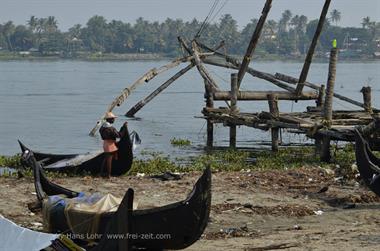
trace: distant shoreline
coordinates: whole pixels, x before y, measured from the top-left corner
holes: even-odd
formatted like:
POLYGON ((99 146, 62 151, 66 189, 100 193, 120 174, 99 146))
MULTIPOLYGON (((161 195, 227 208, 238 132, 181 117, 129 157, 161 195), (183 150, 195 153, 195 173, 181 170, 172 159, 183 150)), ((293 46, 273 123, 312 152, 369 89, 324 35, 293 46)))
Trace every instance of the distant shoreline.
MULTIPOLYGON (((96 62, 104 62, 109 61, 114 62, 121 61, 119 62, 136 61, 155 61, 172 60, 176 58, 176 57, 164 54, 150 53, 143 54, 139 53, 119 54, 95 54, 97 53, 81 55, 76 57, 65 57, 58 55, 23 55, 12 53, 0 53, 0 62, 13 61, 43 61, 73 61, 96 62)), ((260 62, 272 62, 276 61, 289 62, 299 63, 304 61, 304 57, 294 57, 275 55, 267 55, 263 56, 257 56, 252 59, 260 62)), ((359 58, 339 58, 339 61, 344 62, 378 62, 380 58, 364 57, 359 58)), ((312 62, 319 63, 323 63, 328 62, 328 58, 319 57, 315 57, 312 62)), ((237 57, 243 57, 240 55, 234 55, 237 57)))

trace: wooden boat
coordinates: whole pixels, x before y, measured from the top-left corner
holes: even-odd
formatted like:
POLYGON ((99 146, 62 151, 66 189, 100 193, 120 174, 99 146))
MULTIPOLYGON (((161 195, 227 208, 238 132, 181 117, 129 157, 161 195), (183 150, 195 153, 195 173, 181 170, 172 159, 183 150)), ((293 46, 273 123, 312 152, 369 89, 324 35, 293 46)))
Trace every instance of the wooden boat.
MULTIPOLYGON (((198 180, 190 193, 185 200, 160 207, 148 209, 131 211, 128 222, 119 219, 126 215, 128 196, 128 192, 130 197, 131 190, 127 192, 118 208, 116 212, 107 212, 99 213, 79 211, 74 208, 70 209, 65 208, 65 204, 67 205, 77 198, 81 199, 81 194, 62 187, 51 182, 47 179, 41 166, 38 161, 34 158, 32 152, 26 152, 23 156, 24 160, 33 167, 34 175, 34 181, 37 194, 37 198, 41 203, 44 214, 44 221, 49 227, 51 233, 73 233, 75 236, 88 234, 80 231, 83 229, 90 229, 94 219, 96 218, 98 222, 96 232, 97 236, 112 233, 130 234, 130 243, 133 247, 152 250, 175 249, 182 249, 189 246, 198 240, 207 225, 209 217, 211 201, 211 172, 209 168, 206 168, 202 175, 198 180), (84 219, 80 222, 81 228, 71 227, 66 217, 69 213, 71 219, 78 218, 84 219), (57 196, 61 198, 57 204, 57 196), (56 203, 51 203, 53 197, 56 203), (128 229, 121 232, 119 229, 128 229)), ((103 238, 92 240, 99 244, 99 246, 106 245, 107 249, 100 250, 117 250, 115 245, 119 242, 108 242, 103 238)))
POLYGON ((356 160, 359 172, 361 177, 366 185, 375 193, 380 197, 380 160, 372 152, 368 144, 368 143, 357 129, 355 129, 355 150, 356 160))
MULTIPOLYGON (((103 168, 104 154, 103 152, 83 154, 54 154, 34 152, 34 156, 38 162, 42 165, 44 169, 51 171, 57 171, 73 173, 80 173, 87 172, 93 175, 98 175, 104 172, 103 168)), ((131 168, 133 160, 132 140, 129 136, 128 128, 123 125, 121 131, 125 130, 127 131, 117 144, 118 148, 118 160, 113 160, 112 167, 112 176, 118 176, 124 174, 131 168)), ((22 153, 32 150, 19 141, 19 143, 22 153)))

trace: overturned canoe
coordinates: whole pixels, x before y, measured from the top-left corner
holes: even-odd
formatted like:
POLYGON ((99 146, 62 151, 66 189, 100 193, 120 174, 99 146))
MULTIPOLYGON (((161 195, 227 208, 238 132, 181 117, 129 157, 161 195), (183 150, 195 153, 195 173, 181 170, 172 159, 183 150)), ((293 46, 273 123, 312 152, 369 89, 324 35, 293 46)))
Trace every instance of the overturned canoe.
MULTIPOLYGON (((72 173, 81 173, 85 172, 90 173, 93 175, 100 175, 103 171, 104 153, 102 152, 83 154, 54 154, 34 152, 34 156, 44 169, 51 171, 56 171, 72 173)), ((134 131, 129 137, 128 128, 123 125, 120 131, 126 130, 119 142, 117 142, 118 150, 118 160, 113 160, 112 167, 112 176, 118 176, 124 174, 131 168, 133 160, 133 141, 139 140, 138 136, 134 131)), ((30 151, 31 149, 27 147, 21 142, 19 140, 19 143, 22 153, 26 151, 30 151)))
POLYGON ((363 137, 359 131, 355 128, 355 150, 356 160, 359 172, 361 177, 366 185, 375 193, 380 197, 380 160, 372 152, 367 142, 363 137))
POLYGON ((84 207, 66 206, 84 199, 80 193, 64 188, 49 181, 46 177, 38 161, 33 156, 33 152, 23 155, 24 160, 33 167, 34 175, 34 181, 37 194, 37 198, 41 203, 44 214, 44 223, 52 233, 70 233, 74 236, 95 236, 94 241, 101 245, 118 245, 108 243, 104 244, 104 238, 98 239, 95 237, 104 237, 104 234, 117 233, 130 236, 131 245, 138 248, 159 250, 166 249, 182 249, 189 246, 198 240, 207 225, 210 211, 211 199, 211 172, 209 168, 206 168, 202 175, 198 180, 190 193, 185 200, 160 207, 150 209, 138 210, 133 211, 128 222, 123 222, 123 224, 128 224, 128 232, 124 232, 120 233, 120 220, 116 220, 116 214, 126 214, 124 206, 121 206, 126 199, 128 192, 124 197, 121 203, 117 209, 104 212, 93 212, 77 209, 84 207))

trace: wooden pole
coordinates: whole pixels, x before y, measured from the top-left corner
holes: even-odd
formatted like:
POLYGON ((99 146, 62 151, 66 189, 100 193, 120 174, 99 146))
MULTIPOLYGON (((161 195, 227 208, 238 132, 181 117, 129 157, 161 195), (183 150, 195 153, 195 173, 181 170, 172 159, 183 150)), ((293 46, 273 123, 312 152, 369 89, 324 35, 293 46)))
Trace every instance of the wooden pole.
POLYGON ((331 1, 332 0, 326 0, 321 13, 316 31, 315 32, 313 39, 309 48, 308 53, 305 59, 304 65, 299 78, 299 81, 296 88, 296 95, 300 95, 301 94, 306 81, 309 70, 312 60, 316 46, 323 28, 324 23, 326 18, 331 1))
MULTIPOLYGON (((235 114, 238 112, 237 106, 237 102, 238 82, 238 74, 234 73, 232 74, 231 75, 231 93, 230 98, 231 96, 230 103, 230 113, 234 115, 235 114)), ((232 125, 230 125, 230 147, 232 148, 236 148, 236 125, 234 124, 232 125)))
MULTIPOLYGON (((294 93, 277 91, 237 91, 236 95, 238 100, 267 100, 268 98, 267 96, 270 94, 276 95, 277 99, 280 100, 314 100, 318 98, 318 94, 314 92, 304 92, 301 96, 297 97, 294 93)), ((225 91, 217 91, 213 93, 214 100, 230 100, 231 98, 231 92, 225 91)))
POLYGON ((372 114, 373 113, 372 109, 371 100, 371 87, 367 86, 369 87, 363 87, 361 90, 361 91, 363 95, 364 107, 365 111, 372 114))
MULTIPOLYGON (((271 114, 274 118, 278 118, 279 116, 279 114, 278 101, 275 95, 271 94, 269 94, 267 98, 268 98, 269 109, 271 114)), ((277 152, 279 148, 279 128, 277 127, 272 127, 271 130, 272 146, 272 150, 273 152, 277 152)))
MULTIPOLYGON (((213 132, 214 130, 212 121, 208 118, 207 121, 207 142, 206 146, 209 148, 212 148, 213 146, 213 132)), ((205 89, 206 107, 208 108, 212 108, 214 107, 214 103, 213 98, 212 91, 210 87, 206 82, 205 85, 205 89)))
POLYGON ((322 109, 323 109, 325 96, 326 91, 325 89, 325 85, 321 85, 320 90, 319 88, 319 93, 318 98, 316 102, 316 106, 322 109))
POLYGON ((263 8, 261 16, 257 24, 254 32, 252 36, 248 47, 244 57, 238 73, 238 87, 240 87, 242 81, 250 62, 253 54, 256 47, 262 31, 267 17, 272 5, 272 0, 266 0, 266 2, 264 8, 263 8))
MULTIPOLYGON (((336 76, 336 72, 337 56, 338 52, 337 48, 333 48, 330 53, 329 71, 327 85, 325 101, 323 112, 323 117, 325 122, 325 126, 330 129, 331 128, 332 118, 333 97, 335 81, 336 76)), ((331 162, 330 141, 330 136, 324 135, 322 139, 321 160, 325 162, 331 162)))
POLYGON ((165 82, 160 86, 153 92, 135 105, 125 114, 128 117, 132 117, 141 109, 155 97, 164 90, 168 87, 176 80, 183 75, 188 71, 193 68, 194 64, 191 64, 186 67, 182 69, 165 82))

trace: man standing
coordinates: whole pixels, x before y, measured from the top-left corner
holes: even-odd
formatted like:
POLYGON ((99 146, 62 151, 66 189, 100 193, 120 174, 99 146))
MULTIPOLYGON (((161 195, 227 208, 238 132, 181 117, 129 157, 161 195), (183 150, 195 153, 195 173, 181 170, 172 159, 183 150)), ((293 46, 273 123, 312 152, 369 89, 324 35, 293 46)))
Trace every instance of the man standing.
MULTIPOLYGON (((123 137, 122 133, 116 130, 112 125, 117 117, 116 115, 115 115, 111 112, 107 112, 105 117, 105 121, 99 130, 103 143, 104 156, 105 156, 102 168, 104 171, 104 167, 106 167, 107 173, 107 177, 110 178, 112 169, 112 162, 115 158, 116 161, 118 157, 118 149, 116 143, 116 139, 119 138, 123 137)), ((125 126, 127 126, 127 122, 125 122, 125 126)))

